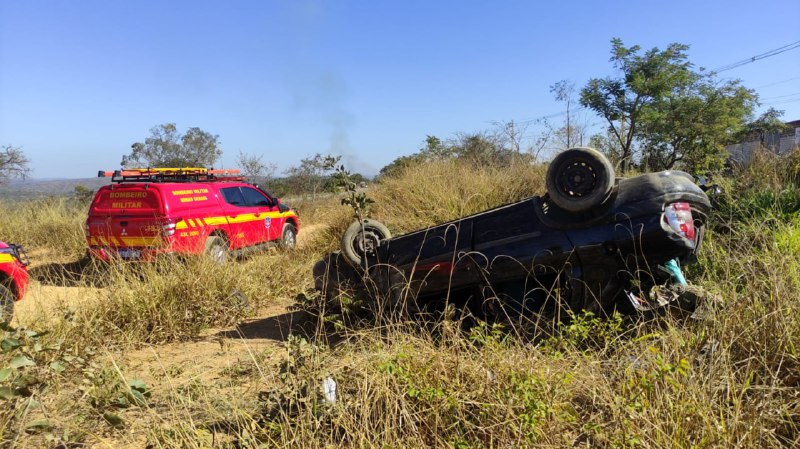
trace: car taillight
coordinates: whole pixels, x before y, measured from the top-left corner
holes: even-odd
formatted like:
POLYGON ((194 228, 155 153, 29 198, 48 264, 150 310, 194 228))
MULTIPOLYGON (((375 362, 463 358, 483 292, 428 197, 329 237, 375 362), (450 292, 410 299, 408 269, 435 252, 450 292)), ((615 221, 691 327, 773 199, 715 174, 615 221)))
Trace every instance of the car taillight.
POLYGON ((165 222, 162 226, 162 235, 166 237, 175 235, 175 232, 177 223, 181 221, 179 217, 178 219, 171 219, 165 222))
POLYGON ((672 229, 686 238, 694 242, 695 234, 695 228, 690 205, 687 203, 679 202, 677 203, 672 203, 665 208, 664 219, 672 229))

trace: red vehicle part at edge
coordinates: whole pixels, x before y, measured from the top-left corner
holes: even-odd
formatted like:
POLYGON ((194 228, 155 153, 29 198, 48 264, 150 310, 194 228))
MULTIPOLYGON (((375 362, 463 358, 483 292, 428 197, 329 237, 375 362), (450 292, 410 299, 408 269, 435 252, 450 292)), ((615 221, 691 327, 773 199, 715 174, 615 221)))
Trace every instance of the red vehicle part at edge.
POLYGON ((0 283, 11 289, 15 296, 17 301, 21 300, 24 296, 27 290, 29 278, 26 266, 27 262, 19 247, 0 242, 0 283))

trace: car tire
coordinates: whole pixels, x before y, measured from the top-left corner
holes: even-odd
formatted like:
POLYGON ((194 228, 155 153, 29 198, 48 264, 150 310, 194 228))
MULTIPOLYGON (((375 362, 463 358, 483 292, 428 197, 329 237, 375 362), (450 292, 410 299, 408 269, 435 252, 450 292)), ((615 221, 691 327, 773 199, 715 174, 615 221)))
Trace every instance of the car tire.
POLYGON ((205 249, 205 255, 213 262, 220 265, 224 264, 228 261, 229 255, 229 248, 224 238, 219 236, 211 236, 206 240, 205 249))
POLYGON ((614 184, 615 176, 614 170, 611 164, 603 154, 593 148, 581 147, 575 147, 567 150, 559 154, 550 164, 547 171, 546 179, 547 191, 551 201, 561 209, 571 212, 581 212, 599 206, 608 198, 614 184))
POLYGON ((354 267, 363 267, 366 260, 366 256, 372 254, 376 251, 380 241, 391 238, 391 233, 387 227, 378 221, 368 219, 361 221, 355 221, 346 230, 341 240, 341 248, 342 254, 347 262, 354 267))
POLYGON ((285 223, 283 227, 281 238, 279 242, 279 247, 283 249, 295 249, 297 242, 297 230, 296 226, 290 223, 285 223))
POLYGON ((0 322, 9 323, 13 317, 16 298, 14 294, 7 286, 0 284, 0 322))

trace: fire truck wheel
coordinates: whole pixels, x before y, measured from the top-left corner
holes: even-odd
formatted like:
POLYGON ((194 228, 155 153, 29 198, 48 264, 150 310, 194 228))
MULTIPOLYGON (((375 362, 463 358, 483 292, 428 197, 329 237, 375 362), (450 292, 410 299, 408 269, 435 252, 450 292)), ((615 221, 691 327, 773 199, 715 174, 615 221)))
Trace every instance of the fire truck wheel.
POLYGON ((10 322, 13 317, 15 300, 15 296, 11 290, 4 285, 0 284, 0 322, 4 322, 6 323, 10 322))
POLYGON ((220 264, 224 264, 227 262, 229 255, 229 251, 227 243, 222 237, 216 236, 211 236, 206 240, 205 253, 214 263, 220 264))
POLYGON ((290 223, 286 223, 283 228, 282 235, 280 240, 279 245, 282 249, 291 249, 295 248, 297 240, 297 230, 295 226, 290 223))

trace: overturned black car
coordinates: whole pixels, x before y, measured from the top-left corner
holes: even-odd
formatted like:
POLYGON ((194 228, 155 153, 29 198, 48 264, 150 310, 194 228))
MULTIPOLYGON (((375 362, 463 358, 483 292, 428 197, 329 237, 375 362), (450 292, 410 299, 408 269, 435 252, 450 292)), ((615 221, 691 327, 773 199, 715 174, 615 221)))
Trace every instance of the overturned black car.
POLYGON ((597 313, 651 311, 665 307, 681 295, 662 293, 687 286, 680 267, 695 260, 710 207, 709 199, 688 174, 678 171, 666 171, 615 180, 613 168, 602 154, 591 148, 574 148, 560 153, 547 168, 547 193, 394 238, 383 224, 369 219, 353 223, 342 237, 341 250, 326 255, 313 268, 316 289, 329 300, 341 295, 367 295, 384 311, 416 312, 447 304, 463 305, 484 318, 506 319, 525 316, 531 312, 591 311, 597 313))

